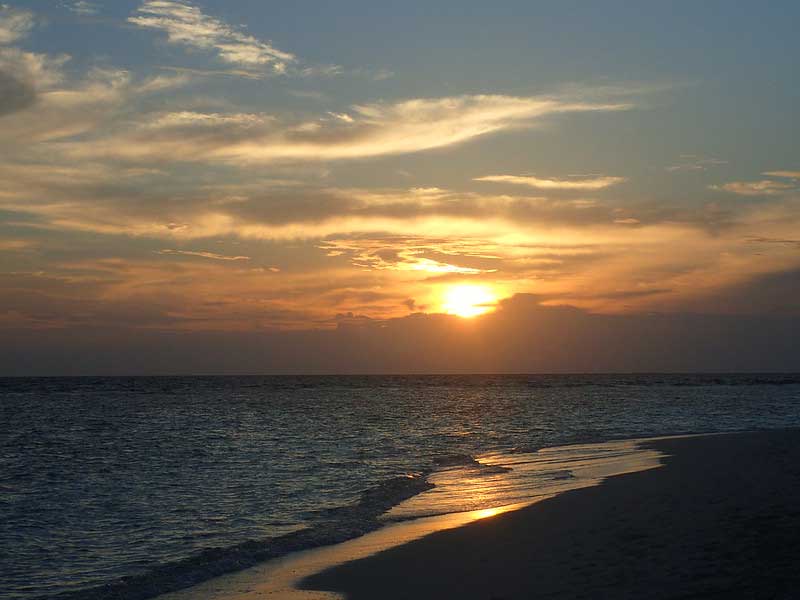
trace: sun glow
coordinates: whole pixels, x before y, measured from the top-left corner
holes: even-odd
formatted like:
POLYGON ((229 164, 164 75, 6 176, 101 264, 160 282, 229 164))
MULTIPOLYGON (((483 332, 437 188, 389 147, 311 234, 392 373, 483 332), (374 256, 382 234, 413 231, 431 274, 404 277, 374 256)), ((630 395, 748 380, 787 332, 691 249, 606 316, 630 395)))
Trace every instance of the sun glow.
POLYGON ((445 293, 442 306, 443 312, 465 318, 469 318, 484 314, 492 310, 496 304, 497 298, 487 287, 475 285, 460 285, 449 288, 445 293))

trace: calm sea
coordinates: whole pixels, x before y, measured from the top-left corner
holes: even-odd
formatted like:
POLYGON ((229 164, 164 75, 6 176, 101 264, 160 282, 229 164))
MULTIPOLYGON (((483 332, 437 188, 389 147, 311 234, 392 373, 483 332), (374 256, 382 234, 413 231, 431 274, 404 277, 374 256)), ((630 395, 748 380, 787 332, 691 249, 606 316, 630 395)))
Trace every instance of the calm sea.
MULTIPOLYGON (((800 375, 634 375, 572 376, 419 376, 80 378, 0 378, 0 599, 146 597, 297 549, 343 540, 376 528, 387 513, 402 518, 496 506, 519 500, 520 488, 500 489, 483 497, 459 493, 416 495, 432 487, 430 482, 491 477, 515 464, 513 457, 558 445, 667 434, 732 431, 800 426, 800 375), (406 503, 404 511, 391 510, 410 497, 433 499, 406 503)), ((555 481, 570 475, 559 470, 546 476, 555 481)))

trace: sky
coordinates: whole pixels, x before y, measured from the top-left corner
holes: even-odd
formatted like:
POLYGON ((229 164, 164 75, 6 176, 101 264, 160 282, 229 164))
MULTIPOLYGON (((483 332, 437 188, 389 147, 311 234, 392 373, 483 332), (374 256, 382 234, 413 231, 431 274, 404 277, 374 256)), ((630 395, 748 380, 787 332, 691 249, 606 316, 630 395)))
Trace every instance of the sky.
POLYGON ((42 374, 675 371, 800 370, 792 333, 800 326, 800 82, 797 77, 799 3, 703 2, 360 1, 275 3, 258 0, 15 0, 0 4, 0 375, 42 374))

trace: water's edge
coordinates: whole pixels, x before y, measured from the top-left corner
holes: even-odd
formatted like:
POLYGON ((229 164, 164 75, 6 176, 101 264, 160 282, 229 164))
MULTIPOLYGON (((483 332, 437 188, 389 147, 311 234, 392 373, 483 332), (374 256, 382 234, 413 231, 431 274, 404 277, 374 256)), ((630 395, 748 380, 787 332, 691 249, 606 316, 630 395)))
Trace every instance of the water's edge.
POLYGON ((37 600, 147 600, 170 592, 184 589, 226 574, 244 570, 263 562, 295 552, 340 543, 366 534, 383 526, 378 517, 395 505, 412 496, 435 486, 427 481, 429 470, 412 475, 395 477, 374 488, 364 491, 358 503, 327 510, 323 520, 313 526, 276 537, 248 541, 229 547, 207 549, 185 559, 161 565, 141 574, 123 577, 112 583, 93 588, 59 593, 55 595, 42 596, 37 600))
MULTIPOLYGON (((311 527, 272 538, 247 541, 230 547, 206 549, 186 559, 161 565, 141 574, 124 577, 114 582, 93 588, 64 592, 54 595, 42 596, 37 600, 147 600, 180 591, 290 555, 353 542, 371 533, 402 526, 406 523, 388 523, 380 517, 407 500, 436 487, 428 478, 433 472, 431 468, 410 475, 395 477, 374 488, 364 491, 356 504, 327 510, 320 521, 311 527)), ((456 526, 512 509, 518 509, 562 491, 600 484, 606 477, 659 466, 658 453, 652 450, 642 465, 629 466, 609 470, 602 465, 577 465, 573 469, 586 471, 575 481, 552 493, 544 493, 528 501, 497 509, 413 519, 418 530, 425 533, 414 533, 412 537, 420 537, 433 531, 456 526)), ((640 443, 664 437, 682 436, 687 434, 579 444, 537 450, 544 455, 562 449, 585 447, 599 447, 615 443, 634 448, 644 456, 648 451, 641 448, 640 443)), ((396 534, 390 542, 383 541, 384 546, 404 543, 414 538, 398 540, 396 534)), ((341 553, 335 554, 341 561, 341 553)), ((354 551, 350 550, 351 559, 354 551)))

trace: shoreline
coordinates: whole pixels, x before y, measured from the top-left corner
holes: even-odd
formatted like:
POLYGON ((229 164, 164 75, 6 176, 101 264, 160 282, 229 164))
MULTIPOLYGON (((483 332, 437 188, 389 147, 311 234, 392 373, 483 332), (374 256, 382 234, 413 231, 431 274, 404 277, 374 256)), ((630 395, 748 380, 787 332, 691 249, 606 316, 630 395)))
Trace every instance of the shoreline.
POLYGON ((654 439, 642 444, 665 454, 664 467, 611 477, 598 486, 569 491, 526 508, 428 536, 357 561, 342 564, 304 579, 300 586, 303 590, 331 592, 349 600, 449 598, 503 599, 539 597, 634 598, 791 598, 800 584, 800 508, 800 429, 654 439))
MULTIPOLYGON (((707 458, 707 446, 723 446, 726 450, 714 460, 724 463, 743 451, 733 440, 751 440, 745 444, 753 450, 752 438, 774 439, 793 436, 800 449, 800 428, 746 432, 721 432, 681 434, 541 448, 542 462, 552 464, 551 453, 574 454, 570 468, 581 472, 574 486, 536 495, 524 501, 493 508, 385 521, 377 528, 366 531, 352 531, 351 535, 304 548, 294 548, 276 555, 273 548, 254 546, 241 549, 244 554, 230 556, 221 564, 214 558, 194 564, 181 584, 172 573, 172 584, 159 593, 160 579, 143 578, 127 589, 95 589, 80 598, 118 598, 170 600, 252 600, 266 596, 279 600, 314 600, 390 598, 426 598, 447 597, 454 593, 446 583, 448 575, 421 570, 413 554, 418 553, 424 565, 443 556, 463 562, 469 574, 480 573, 484 563, 470 564, 471 558, 462 539, 451 544, 444 542, 432 553, 427 546, 435 540, 479 528, 497 532, 503 530, 503 524, 517 519, 516 515, 534 515, 543 510, 553 512, 552 505, 576 496, 591 505, 588 498, 609 486, 618 487, 621 481, 639 485, 633 477, 649 475, 659 480, 658 473, 674 469, 676 456, 691 455, 690 465, 696 470, 707 458), (383 580, 391 581, 396 566, 402 583, 407 585, 408 569, 413 569, 425 586, 445 586, 429 596, 422 590, 391 586, 404 591, 395 595, 380 587, 383 580), (605 454, 597 453, 587 463, 580 448, 596 449, 605 446, 605 454), (614 445, 635 450, 628 456, 615 452, 614 445), (385 573, 371 584, 370 573, 385 573)), ((572 541, 584 547, 599 528, 593 526, 582 532, 568 527, 572 541)), ((537 517, 521 517, 523 525, 506 542, 526 552, 518 533, 532 527, 526 521, 537 517)), ((459 597, 508 599, 519 595, 495 594, 470 596, 471 589, 456 592, 459 597)), ((663 495, 652 504, 664 505, 665 499, 674 504, 675 490, 662 490, 663 495)), ((740 478, 758 465, 750 455, 749 461, 733 461, 748 467, 741 469, 740 478)), ((447 570, 451 578, 461 567, 452 563, 447 570)), ((557 536, 552 523, 544 523, 552 538, 557 536)), ((562 514, 552 521, 566 523, 571 519, 562 514)), ((526 588, 522 597, 529 597, 536 591, 526 588)), ((800 487, 800 472, 791 491, 800 487)), ((772 487, 781 482, 773 472, 772 487)), ((799 449, 792 455, 800 465, 799 449)), ((588 597, 604 597, 593 590, 588 597)), ((588 513, 596 513, 596 507, 588 506, 588 513)), ((503 558, 513 564, 514 556, 503 558)), ((716 495, 724 494, 724 485, 716 495)), ((687 469, 685 459, 680 469, 687 469)), ((667 479, 677 479, 673 472, 667 479)))
POLYGON ((568 469, 574 474, 569 478, 549 487, 543 486, 538 493, 522 502, 463 512, 454 512, 397 521, 384 521, 383 526, 378 529, 341 542, 291 553, 236 572, 222 575, 187 588, 157 596, 157 600, 250 600, 267 596, 278 600, 323 599, 341 598, 336 594, 321 590, 305 590, 299 585, 301 580, 340 565, 347 564, 426 537, 432 534, 462 527, 471 523, 534 505, 567 492, 601 485, 606 478, 621 474, 659 468, 662 464, 660 453, 643 447, 646 441, 660 438, 640 438, 594 443, 582 443, 542 448, 536 453, 542 469, 549 471, 568 469))

